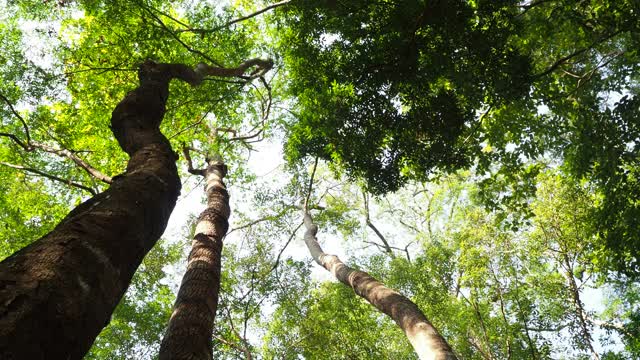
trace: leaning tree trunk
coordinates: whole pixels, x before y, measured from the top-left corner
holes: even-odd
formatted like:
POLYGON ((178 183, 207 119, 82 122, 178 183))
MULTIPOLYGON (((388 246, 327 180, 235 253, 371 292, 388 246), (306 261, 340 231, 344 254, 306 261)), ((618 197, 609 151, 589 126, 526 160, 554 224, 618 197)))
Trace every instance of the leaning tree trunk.
POLYGON ((109 322, 111 314, 127 288, 131 278, 143 258, 163 233, 180 191, 180 183, 175 163, 177 157, 166 138, 161 134, 159 127, 164 115, 169 83, 172 78, 179 78, 196 85, 202 77, 185 66, 177 64, 157 64, 148 60, 139 69, 140 86, 130 93, 116 106, 111 119, 111 128, 120 146, 130 157, 125 173, 115 178, 109 189, 93 197, 76 208, 51 232, 0 263, 0 359, 82 359, 103 327, 109 322))
POLYGON ((393 319, 405 334, 421 360, 453 360, 457 358, 450 347, 444 339, 416 305, 406 297, 387 287, 365 272, 353 269, 343 263, 337 256, 324 253, 316 237, 318 227, 314 223, 306 207, 304 213, 304 222, 306 229, 304 240, 311 255, 315 261, 333 274, 339 281, 352 288, 356 294, 362 297, 379 310, 393 319))
POLYGON ((200 215, 197 222, 186 272, 183 278, 165 336, 160 346, 160 360, 212 360, 212 333, 218 302, 221 267, 221 253, 223 245, 223 238, 228 228, 228 219, 230 214, 229 197, 223 179, 226 173, 226 167, 221 161, 207 160, 208 166, 205 170, 193 170, 187 149, 184 154, 189 162, 189 172, 204 176, 206 181, 205 191, 207 196, 207 207, 200 215))

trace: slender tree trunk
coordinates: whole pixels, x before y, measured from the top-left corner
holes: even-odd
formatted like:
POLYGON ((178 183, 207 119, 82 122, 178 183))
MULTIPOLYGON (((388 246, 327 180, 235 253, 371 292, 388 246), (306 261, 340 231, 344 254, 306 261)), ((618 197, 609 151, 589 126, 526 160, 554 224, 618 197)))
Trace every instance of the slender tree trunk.
POLYGON ((180 184, 175 163, 177 158, 168 141, 160 132, 159 127, 164 115, 169 83, 172 78, 179 78, 196 85, 201 77, 183 64, 158 64, 147 60, 139 69, 140 85, 118 104, 112 114, 111 129, 121 147, 130 157, 125 174, 116 177, 108 190, 93 197, 76 208, 50 233, 0 263, 0 359, 82 359, 103 327, 107 325, 114 309, 126 290, 135 271, 145 255, 163 233, 180 191, 180 184))
POLYGON ((365 299, 383 313, 392 318, 403 331, 421 360, 452 360, 456 358, 451 348, 420 310, 417 305, 404 296, 389 288, 365 272, 353 269, 343 263, 337 256, 324 253, 316 238, 318 227, 314 224, 309 212, 304 208, 304 222, 306 229, 304 239, 311 255, 315 261, 329 271, 340 281, 353 289, 355 293, 365 299))
POLYGON ((208 161, 208 167, 204 170, 193 170, 190 163, 190 172, 205 176, 206 181, 207 207, 199 216, 192 244, 192 249, 188 259, 187 270, 183 278, 168 328, 160 348, 160 360, 205 360, 212 359, 212 333, 217 308, 220 283, 222 240, 228 229, 228 219, 230 214, 229 197, 223 179, 226 173, 226 167, 222 162, 208 161))
POLYGON ((573 302, 576 317, 580 326, 582 337, 589 351, 591 352, 593 359, 600 360, 600 356, 593 346, 593 339, 587 319, 587 315, 580 297, 580 290, 576 282, 573 267, 566 251, 563 251, 562 256, 562 260, 564 264, 567 280, 569 284, 569 289, 573 302))

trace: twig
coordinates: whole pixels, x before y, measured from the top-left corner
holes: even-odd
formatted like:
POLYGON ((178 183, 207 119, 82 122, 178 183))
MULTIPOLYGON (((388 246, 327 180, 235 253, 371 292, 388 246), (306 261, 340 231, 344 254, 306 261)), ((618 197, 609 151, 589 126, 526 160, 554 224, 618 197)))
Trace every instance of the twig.
POLYGON ((68 158, 74 162, 78 166, 84 170, 90 175, 98 180, 108 184, 112 184, 112 178, 104 174, 90 165, 75 154, 71 151, 66 149, 57 149, 47 145, 39 143, 32 143, 30 144, 32 148, 37 148, 49 153, 68 158))
POLYGON ((368 197, 365 191, 362 191, 364 201, 365 211, 366 223, 368 227, 370 227, 379 238, 382 242, 384 246, 383 247, 384 251, 392 258, 395 258, 395 255, 386 239, 383 235, 371 221, 370 219, 369 204, 368 197))
POLYGON ((190 150, 196 150, 193 148, 189 147, 185 145, 183 145, 183 149, 182 147, 184 157, 187 161, 188 167, 188 172, 194 175, 198 175, 203 176, 205 175, 205 171, 202 169, 195 169, 193 166, 192 160, 190 154, 190 150))
POLYGON ((91 188, 76 182, 58 177, 59 176, 52 175, 36 169, 8 163, 4 162, 0 162, 0 164, 11 168, 20 170, 36 174, 54 181, 60 182, 86 191, 93 195, 97 194, 95 190, 91 188))
POLYGON ((227 232, 226 237, 230 234, 235 231, 241 230, 255 225, 261 222, 267 221, 271 221, 276 219, 287 213, 287 212, 291 209, 287 208, 274 215, 270 215, 251 221, 250 222, 234 228, 227 232))
POLYGON ((0 92, 0 97, 9 107, 11 111, 19 120, 22 124, 27 140, 26 143, 26 148, 23 142, 17 141, 17 138, 15 139, 20 145, 26 149, 28 149, 28 147, 31 141, 31 139, 28 127, 25 120, 24 119, 16 110, 13 106, 11 102, 2 94, 0 92))
POLYGON ((570 54, 559 59, 554 63, 546 70, 541 73, 532 76, 535 80, 539 78, 547 75, 556 70, 560 66, 567 62, 567 61, 588 51, 592 49, 597 45, 607 40, 608 40, 624 31, 622 30, 618 30, 605 36, 598 40, 594 42, 587 47, 577 50, 570 54))
POLYGON ((318 157, 316 157, 315 160, 310 179, 309 184, 307 189, 307 193, 304 204, 303 203, 304 208, 303 209, 305 213, 307 213, 309 209, 309 200, 312 192, 313 184, 314 179, 318 163, 318 157))
POLYGON ((294 238, 297 232, 304 223, 305 222, 301 222, 293 231, 285 244, 278 254, 274 263, 272 267, 269 272, 270 273, 276 269, 279 265, 280 260, 283 253, 294 238))
POLYGON ((275 8, 289 4, 292 0, 286 0, 268 6, 255 12, 245 16, 235 19, 224 24, 211 29, 201 29, 203 28, 178 30, 177 32, 190 32, 200 34, 205 34, 215 32, 228 27, 234 24, 250 19, 275 8))
POLYGON ((138 6, 148 13, 152 17, 160 24, 162 28, 166 31, 177 41, 188 51, 192 53, 196 54, 202 57, 208 61, 212 64, 219 66, 223 66, 217 62, 209 56, 199 50, 193 48, 180 39, 180 37, 165 24, 158 16, 154 14, 152 10, 140 2, 136 2, 138 6))

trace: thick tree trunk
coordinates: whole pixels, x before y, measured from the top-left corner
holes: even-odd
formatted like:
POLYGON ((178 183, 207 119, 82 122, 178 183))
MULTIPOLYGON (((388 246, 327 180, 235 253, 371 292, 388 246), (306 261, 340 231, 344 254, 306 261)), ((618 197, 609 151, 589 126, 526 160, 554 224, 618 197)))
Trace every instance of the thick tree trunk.
POLYGON ((158 130, 165 112, 169 81, 175 77, 197 84, 198 77, 185 65, 159 64, 148 61, 140 66, 139 75, 140 85, 120 102, 113 112, 111 122, 112 130, 121 147, 131 156, 125 173, 115 178, 109 189, 78 206, 51 232, 0 263, 0 359, 82 359, 103 327, 108 324, 112 312, 126 290, 135 271, 145 255, 163 233, 180 191, 180 184, 175 163, 177 158, 168 141, 158 130))
POLYGON ((416 305, 406 297, 387 287, 365 272, 353 269, 343 263, 337 256, 324 253, 316 237, 318 227, 314 224, 309 212, 304 210, 304 222, 306 229, 304 239, 311 255, 315 261, 333 274, 339 281, 352 288, 356 294, 362 297, 379 310, 393 319, 405 334, 421 360, 452 360, 456 358, 451 348, 444 339, 416 305))
POLYGON ((220 283, 221 261, 221 253, 223 245, 223 238, 228 228, 228 219, 230 214, 229 197, 223 179, 226 173, 226 166, 220 162, 208 161, 209 165, 205 170, 189 170, 193 173, 204 175, 206 180, 207 208, 199 215, 186 271, 179 290, 167 331, 161 345, 160 352, 160 360, 205 360, 212 359, 212 333, 217 308, 220 283))

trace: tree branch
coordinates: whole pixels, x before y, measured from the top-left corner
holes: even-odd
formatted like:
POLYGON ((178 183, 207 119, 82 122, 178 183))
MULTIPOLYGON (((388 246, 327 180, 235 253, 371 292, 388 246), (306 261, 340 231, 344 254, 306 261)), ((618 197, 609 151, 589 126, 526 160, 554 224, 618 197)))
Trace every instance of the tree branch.
POLYGON ((9 138, 14 142, 21 147, 26 151, 30 151, 30 150, 29 146, 20 140, 16 135, 8 133, 0 132, 0 136, 8 137, 9 138))
POLYGON ((179 43, 188 51, 192 53, 197 54, 211 63, 220 66, 222 66, 212 58, 199 50, 193 48, 180 39, 180 37, 163 22, 151 9, 144 5, 140 2, 137 2, 137 5, 146 12, 159 23, 162 28, 167 32, 179 43))
POLYGON ((279 265, 280 260, 282 255, 292 240, 294 239, 297 232, 302 226, 305 222, 300 222, 300 223, 291 233, 289 238, 285 244, 279 252, 273 265, 269 272, 270 273, 276 269, 279 265))
POLYGON ((188 168, 188 172, 192 174, 197 175, 204 176, 206 172, 202 169, 196 169, 193 167, 193 163, 190 154, 190 150, 194 151, 198 151, 196 149, 183 145, 183 154, 187 162, 188 168))
POLYGON ((52 175, 36 169, 8 163, 4 162, 0 162, 0 164, 11 168, 20 170, 36 174, 54 181, 63 183, 86 191, 93 195, 97 194, 95 190, 91 188, 76 182, 58 177, 59 176, 52 175))
POLYGON ((310 179, 309 184, 307 189, 307 193, 303 206, 303 210, 305 214, 308 213, 309 209, 309 202, 311 195, 313 187, 313 183, 318 163, 318 157, 316 157, 315 160, 310 179))
POLYGON ((244 75, 247 70, 253 67, 257 67, 246 79, 248 80, 260 77, 273 68, 273 60, 267 59, 253 58, 246 61, 234 68, 227 68, 219 66, 213 66, 202 63, 197 64, 195 71, 203 76, 236 77, 245 78, 244 75))
MULTIPOLYGON (((27 139, 26 144, 28 148, 29 143, 30 145, 31 139, 29 129, 26 122, 22 116, 18 113, 11 102, 4 95, 0 93, 0 97, 9 107, 11 111, 19 120, 21 122, 27 139)), ((24 148, 24 145, 20 145, 23 146, 24 148)))
POLYGON ((282 2, 272 4, 262 9, 255 11, 255 12, 230 21, 224 24, 211 29, 201 29, 203 28, 177 30, 177 32, 190 32, 199 34, 203 34, 212 33, 221 30, 230 26, 237 23, 250 19, 275 8, 289 4, 292 0, 280 1, 282 2))
POLYGON ((554 63, 546 70, 541 73, 533 75, 533 78, 536 79, 540 78, 549 74, 556 70, 557 68, 565 63, 569 60, 586 52, 592 49, 599 44, 610 39, 619 34, 624 30, 618 30, 605 36, 598 40, 593 42, 592 44, 587 47, 577 50, 570 54, 559 59, 554 63))
POLYGON ((75 154, 71 151, 66 149, 57 149, 47 145, 39 143, 33 143, 33 142, 29 145, 33 148, 37 148, 49 153, 57 155, 61 157, 65 157, 71 160, 78 166, 84 170, 90 175, 98 180, 108 184, 112 184, 112 178, 104 174, 90 165, 75 154))
POLYGON ((362 193, 363 195, 365 210, 366 222, 367 226, 371 228, 381 241, 382 241, 384 250, 391 258, 395 258, 395 255, 386 239, 383 235, 371 221, 370 219, 369 204, 368 198, 367 194, 363 191, 362 193))

